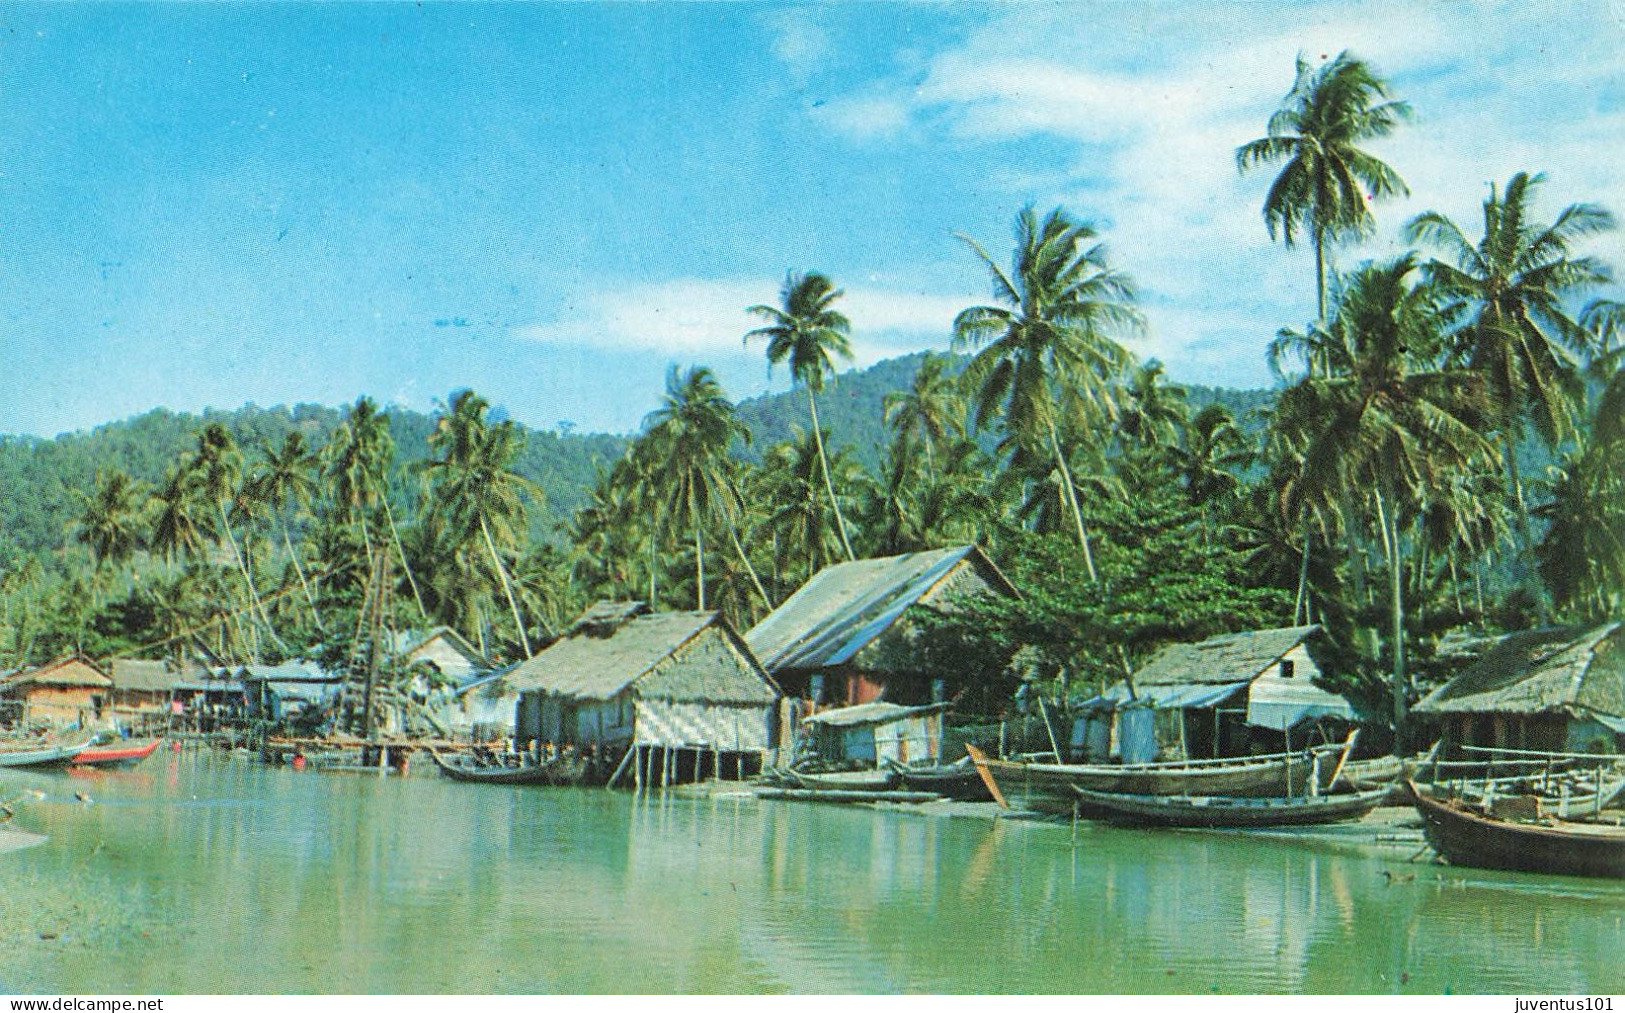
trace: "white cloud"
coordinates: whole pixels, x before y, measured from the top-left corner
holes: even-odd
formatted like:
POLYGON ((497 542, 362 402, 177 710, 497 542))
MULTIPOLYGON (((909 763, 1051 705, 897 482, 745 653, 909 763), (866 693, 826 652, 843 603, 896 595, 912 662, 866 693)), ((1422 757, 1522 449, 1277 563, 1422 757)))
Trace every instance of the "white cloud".
MULTIPOLYGON (((752 304, 777 305, 780 279, 719 279, 685 278, 654 282, 631 282, 594 288, 572 297, 555 319, 518 327, 515 333, 530 340, 561 345, 648 351, 654 354, 692 359, 740 355, 745 334, 764 322, 745 311, 752 304)), ((946 347, 956 313, 979 300, 975 295, 932 292, 867 285, 847 288, 837 307, 853 322, 853 345, 858 366, 926 347, 946 347)))
POLYGON ((1280 325, 1296 325, 1313 313, 1312 267, 1304 251, 1291 256, 1267 239, 1259 208, 1273 172, 1267 168, 1239 179, 1232 156, 1237 146, 1259 135, 1290 84, 1296 55, 1318 62, 1348 48, 1373 64, 1417 110, 1416 123, 1369 147, 1408 179, 1413 196, 1379 206, 1376 239, 1341 255, 1342 263, 1398 251, 1398 227, 1421 210, 1438 207, 1474 231, 1487 184, 1523 169, 1550 169, 1547 213, 1574 199, 1598 200, 1625 213, 1625 185, 1611 156, 1625 141, 1625 109, 1600 111, 1625 71, 1615 32, 1596 32, 1595 25, 1617 25, 1625 0, 1612 0, 1612 15, 1540 5, 1530 10, 1425 7, 1408 3, 1339 4, 1299 9, 1232 6, 1125 7, 1115 33, 1082 29, 1076 7, 1017 8, 928 60, 919 79, 864 81, 840 101, 886 113, 830 120, 845 135, 907 136, 986 149, 1038 136, 1073 143, 1078 154, 1062 180, 1042 165, 1015 162, 989 179, 1010 183, 1019 202, 1064 203, 1081 215, 1108 221, 1115 256, 1142 284, 1155 333, 1140 351, 1162 356, 1174 371, 1228 370, 1231 380, 1263 381, 1262 346, 1280 325))
POLYGON ((798 84, 804 84, 809 77, 820 69, 830 54, 831 46, 827 31, 805 10, 785 10, 768 15, 764 20, 774 34, 770 47, 774 56, 784 64, 798 84))

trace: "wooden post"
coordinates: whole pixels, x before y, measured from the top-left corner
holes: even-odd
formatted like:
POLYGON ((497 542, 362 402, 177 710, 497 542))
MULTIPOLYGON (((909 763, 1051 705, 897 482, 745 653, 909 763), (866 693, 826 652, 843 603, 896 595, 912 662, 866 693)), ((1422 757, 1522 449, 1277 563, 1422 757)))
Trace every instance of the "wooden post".
POLYGON ((670 786, 671 762, 671 748, 668 744, 662 747, 662 753, 661 788, 664 789, 670 786))
POLYGON ((611 789, 624 772, 628 762, 632 759, 635 748, 635 745, 629 747, 628 751, 615 769, 605 786, 606 790, 611 789))

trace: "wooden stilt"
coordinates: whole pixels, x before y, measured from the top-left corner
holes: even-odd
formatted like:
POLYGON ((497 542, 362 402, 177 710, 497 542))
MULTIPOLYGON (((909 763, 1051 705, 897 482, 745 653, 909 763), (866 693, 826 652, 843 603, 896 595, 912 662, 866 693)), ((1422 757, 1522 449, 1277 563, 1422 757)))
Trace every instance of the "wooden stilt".
POLYGON ((642 748, 634 743, 633 748, 633 764, 635 792, 641 794, 644 788, 644 761, 642 748))

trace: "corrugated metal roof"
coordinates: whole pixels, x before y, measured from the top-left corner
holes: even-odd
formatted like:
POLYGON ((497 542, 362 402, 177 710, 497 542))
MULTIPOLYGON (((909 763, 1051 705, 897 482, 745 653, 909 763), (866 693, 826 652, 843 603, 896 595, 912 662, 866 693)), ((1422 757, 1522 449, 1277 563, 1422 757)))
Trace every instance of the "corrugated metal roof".
POLYGON ((314 663, 306 661, 289 661, 276 665, 266 665, 260 664, 239 666, 235 671, 246 682, 294 682, 323 683, 344 681, 341 673, 329 673, 314 663))
POLYGON ((1161 650, 1133 676, 1135 688, 1142 691, 1152 686, 1177 684, 1250 682, 1320 629, 1318 625, 1303 626, 1224 634, 1193 644, 1173 644, 1161 650))
POLYGON ((1416 705, 1414 712, 1435 714, 1492 712, 1530 714, 1575 708, 1616 715, 1625 715, 1625 640, 1620 623, 1611 623, 1585 630, 1574 627, 1555 627, 1521 632, 1504 637, 1476 663, 1416 705))
POLYGON ((897 621, 909 607, 925 598, 964 561, 976 566, 988 581, 1013 595, 1014 589, 975 545, 964 546, 835 564, 824 568, 744 636, 748 644, 769 671, 818 668, 845 663, 897 621))
POLYGON ((742 641, 715 612, 677 612, 636 615, 610 630, 597 624, 561 639, 515 668, 507 677, 510 686, 520 692, 536 690, 578 699, 608 700, 676 655, 713 625, 721 636, 732 640, 747 672, 737 664, 722 664, 715 659, 695 658, 692 672, 683 667, 684 657, 675 658, 673 671, 662 670, 662 695, 736 702, 755 702, 776 700, 778 693, 742 641))
POLYGON ((921 714, 931 713, 947 709, 950 705, 946 703, 910 707, 884 701, 877 701, 868 703, 818 712, 804 718, 802 723, 808 725, 818 724, 833 727, 847 727, 884 724, 921 714))
POLYGON ((1131 698, 1126 683, 1120 682, 1101 695, 1086 702, 1084 706, 1103 702, 1120 705, 1135 701, 1160 709, 1196 708, 1213 706, 1249 684, 1244 681, 1220 684, 1206 683, 1174 684, 1141 687, 1136 683, 1137 696, 1131 698))

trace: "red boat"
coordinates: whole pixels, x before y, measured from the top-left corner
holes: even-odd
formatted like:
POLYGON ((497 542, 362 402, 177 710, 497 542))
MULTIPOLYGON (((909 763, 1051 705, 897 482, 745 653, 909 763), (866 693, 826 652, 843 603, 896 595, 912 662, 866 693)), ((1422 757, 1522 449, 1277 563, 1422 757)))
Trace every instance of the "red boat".
POLYGON ((161 740, 156 739, 141 745, 131 746, 104 746, 87 748, 75 754, 69 762, 70 766, 87 766, 104 767, 135 766, 153 752, 160 744, 161 740))

